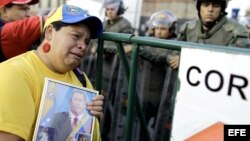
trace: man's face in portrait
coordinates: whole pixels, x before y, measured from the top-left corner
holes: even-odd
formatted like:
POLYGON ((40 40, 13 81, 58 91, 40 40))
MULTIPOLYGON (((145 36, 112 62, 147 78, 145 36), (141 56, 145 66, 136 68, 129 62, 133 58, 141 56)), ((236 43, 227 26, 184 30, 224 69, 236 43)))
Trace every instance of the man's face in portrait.
POLYGON ((82 114, 85 107, 86 101, 85 102, 85 97, 83 93, 79 93, 77 92, 73 94, 71 99, 70 106, 71 112, 77 116, 81 114, 81 112, 82 114))

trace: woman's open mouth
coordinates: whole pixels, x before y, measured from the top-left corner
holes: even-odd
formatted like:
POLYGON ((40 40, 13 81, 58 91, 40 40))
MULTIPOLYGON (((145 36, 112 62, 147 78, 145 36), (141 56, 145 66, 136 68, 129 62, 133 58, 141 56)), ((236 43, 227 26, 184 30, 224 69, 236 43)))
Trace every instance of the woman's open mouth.
POLYGON ((82 54, 78 53, 70 53, 73 57, 75 59, 78 61, 80 61, 83 56, 82 54))

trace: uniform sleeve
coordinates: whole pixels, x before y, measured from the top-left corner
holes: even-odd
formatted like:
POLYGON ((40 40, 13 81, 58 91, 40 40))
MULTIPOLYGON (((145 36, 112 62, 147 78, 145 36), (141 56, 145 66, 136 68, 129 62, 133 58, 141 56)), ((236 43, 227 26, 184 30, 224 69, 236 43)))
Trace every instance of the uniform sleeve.
POLYGON ((177 36, 177 40, 182 41, 187 41, 186 36, 185 34, 188 23, 187 21, 186 23, 185 23, 181 25, 177 36))
POLYGON ((228 34, 232 36, 230 41, 228 42, 227 46, 239 47, 246 48, 250 48, 249 33, 248 33, 246 28, 242 25, 237 22, 232 20, 228 20, 226 24, 222 26, 225 28, 223 28, 228 34))
POLYGON ((229 46, 233 46, 245 48, 250 48, 250 42, 249 38, 244 38, 240 37, 236 39, 238 40, 235 41, 235 43, 229 45, 229 46))
POLYGON ((230 43, 229 46, 232 46, 246 48, 250 48, 250 44, 249 35, 247 31, 244 27, 240 26, 237 26, 233 31, 233 38, 230 43))
POLYGON ((8 65, 7 66, 5 65, 6 66, 0 68, 0 74, 1 72, 0 79, 0 126, 0 130, 6 132, 16 135, 26 140, 29 138, 31 128, 34 121, 35 109, 35 108, 31 93, 31 90, 28 84, 28 83, 23 75, 20 74, 16 68, 8 65))
POLYGON ((140 51, 140 56, 144 59, 156 64, 161 64, 166 65, 167 57, 169 55, 170 51, 171 50, 159 48, 149 47, 142 47, 140 51))
POLYGON ((28 18, 21 20, 13 22, 8 23, 3 26, 1 33, 1 44, 4 54, 6 58, 10 58, 23 53, 29 50, 29 47, 37 40, 38 40, 42 31, 43 22, 43 18, 39 16, 33 16, 35 17, 28 18))
POLYGON ((125 19, 121 26, 121 30, 120 33, 134 34, 132 33, 134 33, 134 31, 132 27, 130 22, 126 20, 125 19))
MULTIPOLYGON (((127 20, 123 18, 121 19, 123 20, 118 21, 120 22, 116 24, 119 25, 117 31, 119 33, 133 34, 134 32, 133 27, 132 29, 131 23, 127 20)), ((105 43, 104 46, 104 51, 108 53, 117 53, 117 48, 114 42, 108 41, 103 42, 105 43)))

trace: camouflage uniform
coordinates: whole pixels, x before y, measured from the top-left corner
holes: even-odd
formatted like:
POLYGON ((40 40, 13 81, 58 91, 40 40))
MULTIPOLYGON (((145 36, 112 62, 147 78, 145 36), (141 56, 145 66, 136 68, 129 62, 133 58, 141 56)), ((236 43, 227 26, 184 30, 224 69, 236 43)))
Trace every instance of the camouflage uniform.
MULTIPOLYGON (((105 32, 111 32, 120 33, 124 33, 133 34, 133 29, 130 22, 126 19, 122 17, 119 17, 113 21, 112 20, 112 24, 109 20, 104 21, 104 26, 105 32)), ((115 53, 116 51, 116 46, 114 42, 110 42, 106 41, 105 40, 104 49, 106 52, 110 52, 115 53)))
POLYGON ((222 19, 207 32, 202 33, 204 32, 201 31, 202 27, 200 20, 197 20, 189 21, 183 24, 180 28, 178 39, 179 40, 191 42, 209 44, 219 45, 226 46, 240 47, 249 48, 250 46, 250 42, 248 38, 248 33, 245 28, 236 21, 229 19, 224 16, 222 19))
MULTIPOLYGON (((143 63, 150 63, 149 68, 146 69, 149 71, 150 76, 148 76, 150 80, 149 79, 149 83, 148 90, 143 93, 144 96, 148 96, 149 97, 143 101, 145 101, 151 104, 155 107, 159 104, 159 100, 161 95, 162 90, 164 81, 164 77, 166 73, 166 68, 168 65, 167 61, 169 57, 171 51, 167 49, 151 47, 141 47, 140 54, 141 58, 142 58, 146 61, 143 63)), ((175 15, 170 11, 166 10, 162 10, 162 11, 155 12, 151 17, 149 22, 152 26, 152 28, 155 28, 161 26, 166 27, 169 31, 169 33, 163 36, 158 38, 166 38, 170 40, 174 40, 176 36, 175 32, 177 19, 175 15)), ((148 86, 144 87, 145 88, 148 86)))

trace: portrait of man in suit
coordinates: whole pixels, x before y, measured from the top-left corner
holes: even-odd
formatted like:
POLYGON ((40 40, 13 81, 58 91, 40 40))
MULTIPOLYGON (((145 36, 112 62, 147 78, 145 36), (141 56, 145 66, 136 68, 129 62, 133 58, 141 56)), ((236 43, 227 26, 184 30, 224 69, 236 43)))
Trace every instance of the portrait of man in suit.
POLYGON ((83 133, 91 135, 92 124, 93 122, 93 116, 90 115, 86 109, 86 104, 87 104, 85 92, 84 91, 74 90, 72 94, 69 101, 69 111, 61 112, 56 113, 54 118, 51 124, 52 128, 54 128, 54 135, 53 139, 56 141, 71 140, 76 140, 76 138, 79 134, 83 134, 83 133))

